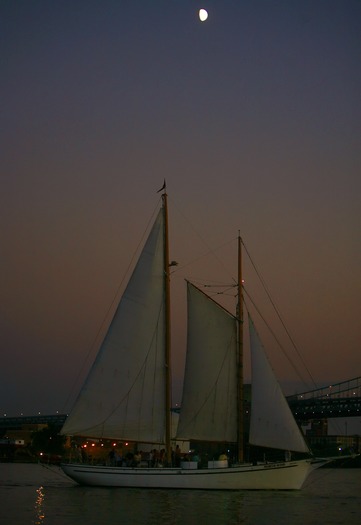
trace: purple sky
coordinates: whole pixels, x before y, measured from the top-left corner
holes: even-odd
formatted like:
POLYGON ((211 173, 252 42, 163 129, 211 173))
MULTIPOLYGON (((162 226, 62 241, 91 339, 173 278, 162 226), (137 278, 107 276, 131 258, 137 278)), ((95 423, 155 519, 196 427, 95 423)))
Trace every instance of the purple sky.
MULTIPOLYGON (((174 350, 175 402, 180 401, 178 386, 182 375, 184 342, 184 277, 229 281, 236 273, 234 240, 239 229, 318 387, 361 375, 361 242, 361 136, 361 3, 357 0, 244 1, 146 0, 11 1, 0 3, 2 125, 1 130, 1 322, 0 413, 9 415, 67 411, 95 354, 93 342, 159 199, 156 192, 166 177, 170 205, 171 257, 181 264, 174 278, 174 350), (201 6, 209 9, 209 20, 201 24, 196 13, 201 6), (209 262, 206 257, 189 264, 211 249, 216 251, 218 262, 209 262)), ((291 368, 277 357, 275 367, 285 385, 299 381, 291 368)))

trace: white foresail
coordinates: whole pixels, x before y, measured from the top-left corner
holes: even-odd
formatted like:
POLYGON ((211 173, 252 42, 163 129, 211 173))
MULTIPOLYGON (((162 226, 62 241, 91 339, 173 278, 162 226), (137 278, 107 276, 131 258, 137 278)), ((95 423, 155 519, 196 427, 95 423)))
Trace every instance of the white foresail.
POLYGON ((188 320, 187 351, 182 403, 177 434, 178 439, 236 442, 237 438, 236 415, 237 386, 236 381, 237 360, 236 353, 236 322, 234 317, 196 287, 188 283, 187 293, 188 299, 188 320))
POLYGON ((160 210, 101 347, 73 409, 62 430, 62 434, 117 438, 145 442, 164 443, 165 435, 165 404, 164 400, 165 380, 164 351, 164 302, 163 211, 160 210))
POLYGON ((250 344, 251 348, 252 380, 252 405, 250 431, 249 442, 254 445, 279 449, 302 452, 309 452, 309 449, 297 424, 275 376, 264 350, 262 343, 257 333, 252 320, 249 315, 250 344))

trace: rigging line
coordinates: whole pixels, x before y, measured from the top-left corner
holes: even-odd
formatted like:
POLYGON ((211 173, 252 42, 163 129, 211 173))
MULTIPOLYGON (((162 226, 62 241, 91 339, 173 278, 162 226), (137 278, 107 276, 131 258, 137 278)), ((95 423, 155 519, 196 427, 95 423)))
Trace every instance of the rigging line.
POLYGON ((222 266, 226 271, 229 275, 229 272, 225 266, 222 260, 217 256, 216 251, 219 250, 224 247, 229 245, 233 242, 233 238, 232 240, 226 242, 220 245, 216 248, 212 249, 207 246, 208 250, 208 251, 195 258, 194 258, 187 262, 183 264, 179 264, 175 270, 171 273, 175 273, 203 259, 211 254, 215 257, 215 258, 222 266))
MULTIPOLYGON (((230 289, 234 289, 236 285, 234 284, 230 284, 223 281, 211 281, 210 279, 206 279, 198 277, 193 277, 190 279, 185 279, 188 281, 193 283, 197 283, 198 286, 204 288, 208 288, 213 289, 220 288, 228 290, 230 289)), ((222 293, 220 292, 214 292, 217 293, 222 293)))
POLYGON ((172 197, 168 197, 171 201, 178 212, 188 224, 191 229, 197 236, 201 240, 202 244, 206 247, 208 251, 196 258, 178 267, 173 271, 175 272, 188 266, 211 254, 212 254, 226 271, 228 275, 232 276, 229 271, 225 266, 223 260, 217 256, 216 251, 230 244, 234 241, 234 238, 226 242, 214 249, 210 247, 206 241, 199 233, 194 227, 190 221, 182 211, 172 197))
POLYGON ((222 288, 226 288, 227 290, 232 289, 234 289, 236 285, 232 284, 231 285, 221 284, 205 284, 202 286, 210 288, 218 288, 216 287, 222 288))
POLYGON ((96 346, 98 340, 107 323, 106 322, 109 317, 112 310, 113 310, 118 298, 125 279, 128 274, 130 269, 132 266, 136 256, 140 249, 140 247, 144 241, 146 233, 149 229, 150 225, 154 219, 157 209, 159 209, 159 198, 157 206, 154 210, 146 226, 135 250, 120 282, 117 287, 112 300, 105 314, 95 335, 83 362, 70 390, 70 392, 63 407, 67 407, 83 372, 88 361, 96 346))
POLYGON ((228 297, 234 297, 234 293, 230 293, 233 292, 236 285, 222 284, 209 284, 205 283, 198 279, 199 280, 195 279, 191 281, 197 283, 199 287, 207 288, 211 290, 206 292, 210 295, 224 295, 228 297), (219 291, 215 291, 216 288, 220 288, 223 290, 219 291))
MULTIPOLYGON (((267 327, 273 337, 279 346, 282 352, 296 373, 297 375, 303 383, 306 383, 304 379, 287 353, 281 343, 277 337, 275 333, 267 322, 266 320, 253 300, 245 288, 244 286, 243 288, 244 292, 263 321, 267 327)), ((245 300, 244 299, 244 303, 248 312, 249 312, 249 309, 245 300)))
POLYGON ((65 480, 69 482, 69 478, 61 471, 57 469, 53 468, 50 467, 50 466, 43 463, 38 463, 40 464, 42 468, 46 469, 56 475, 65 480))
POLYGON ((311 380, 313 385, 317 388, 317 385, 305 361, 294 340, 286 326, 284 322, 280 312, 273 299, 267 287, 264 279, 258 270, 245 244, 242 239, 242 243, 252 265, 264 289, 266 294, 278 317, 280 321, 296 352, 307 372, 309 377, 311 380))
POLYGON ((194 278, 188 282, 195 283, 200 288, 205 288, 210 289, 210 291, 206 290, 209 297, 218 296, 222 295, 222 296, 234 298, 238 294, 234 295, 234 290, 237 285, 235 284, 225 284, 224 282, 220 284, 210 283, 207 280, 206 282, 202 279, 198 278, 194 278), (221 288, 221 291, 216 291, 215 288, 221 288))

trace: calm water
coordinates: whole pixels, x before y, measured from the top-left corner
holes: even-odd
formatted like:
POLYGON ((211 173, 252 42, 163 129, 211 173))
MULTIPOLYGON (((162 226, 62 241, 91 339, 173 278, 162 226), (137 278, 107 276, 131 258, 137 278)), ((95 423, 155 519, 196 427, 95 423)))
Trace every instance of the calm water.
POLYGON ((302 491, 293 492, 273 491, 240 492, 215 491, 192 491, 86 488, 75 485, 56 467, 28 464, 0 464, 0 524, 5 525, 105 525, 112 524, 131 525, 138 524, 157 525, 161 523, 172 525, 254 524, 259 525, 314 525, 343 524, 352 525, 361 523, 361 469, 324 469, 316 471, 311 475, 302 491))

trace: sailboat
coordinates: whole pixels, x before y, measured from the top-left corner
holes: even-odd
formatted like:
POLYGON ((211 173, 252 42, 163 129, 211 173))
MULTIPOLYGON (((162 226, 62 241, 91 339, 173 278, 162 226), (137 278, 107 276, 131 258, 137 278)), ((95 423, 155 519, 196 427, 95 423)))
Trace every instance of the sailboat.
POLYGON ((286 450, 283 459, 275 461, 245 461, 243 409, 243 309, 241 248, 242 242, 238 238, 238 310, 234 316, 192 283, 187 281, 188 320, 187 325, 187 350, 182 401, 176 435, 172 434, 170 324, 170 261, 168 251, 168 216, 167 193, 164 187, 160 209, 92 367, 76 401, 61 431, 63 435, 127 441, 161 447, 166 451, 165 467, 143 465, 130 466, 100 465, 72 462, 62 464, 63 472, 81 485, 148 488, 243 490, 250 489, 300 489, 311 471, 321 465, 312 455, 277 382, 252 319, 249 317, 250 344, 252 355, 252 410, 248 442, 255 446, 286 450), (177 465, 172 462, 172 446, 174 439, 198 442, 234 444, 237 457, 231 461, 227 458, 212 459, 201 465, 194 461, 184 461, 177 465), (301 460, 291 456, 295 454, 301 455, 301 460))

